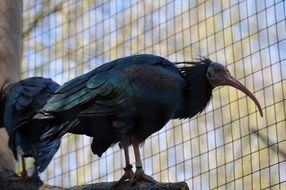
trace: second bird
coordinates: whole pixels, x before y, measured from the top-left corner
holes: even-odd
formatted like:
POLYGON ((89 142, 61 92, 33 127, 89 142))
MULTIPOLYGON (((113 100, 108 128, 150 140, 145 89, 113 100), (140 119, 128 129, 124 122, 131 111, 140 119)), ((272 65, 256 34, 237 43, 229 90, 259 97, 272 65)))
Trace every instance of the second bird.
POLYGON ((22 175, 27 177, 27 174, 24 157, 34 157, 34 168, 32 176, 29 179, 33 181, 41 182, 38 174, 46 169, 60 145, 60 140, 58 139, 49 142, 41 140, 40 137, 46 129, 46 125, 36 120, 32 119, 44 105, 48 99, 59 86, 58 84, 50 79, 39 77, 33 77, 14 83, 9 84, 1 90, 1 102, 0 107, 1 115, 0 120, 1 126, 5 127, 9 135, 9 145, 16 159, 18 159, 18 154, 20 154, 22 159, 23 169, 22 175))

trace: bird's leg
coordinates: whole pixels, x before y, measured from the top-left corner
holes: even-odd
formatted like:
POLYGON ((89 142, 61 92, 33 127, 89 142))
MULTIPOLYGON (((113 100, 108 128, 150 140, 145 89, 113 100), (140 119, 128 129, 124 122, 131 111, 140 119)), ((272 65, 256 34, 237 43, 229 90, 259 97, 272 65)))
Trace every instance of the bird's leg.
POLYGON ((28 181, 30 181, 34 183, 44 184, 42 183, 44 182, 40 179, 39 174, 39 173, 36 166, 34 165, 33 173, 32 174, 28 179, 28 181))
POLYGON ((21 173, 20 171, 20 176, 23 178, 27 178, 28 176, 26 168, 25 160, 23 156, 21 155, 22 169, 21 173))
POLYGON ((136 170, 135 173, 130 180, 131 183, 138 182, 136 181, 142 180, 153 183, 156 182, 151 176, 146 175, 143 169, 142 168, 142 163, 140 155, 139 145, 139 141, 137 137, 134 135, 133 135, 131 140, 132 140, 133 149, 134 149, 135 159, 136 163, 135 161, 136 170))
POLYGON ((134 173, 132 169, 133 166, 130 164, 129 153, 129 149, 128 144, 126 141, 123 146, 125 158, 126 166, 124 169, 125 173, 124 175, 126 178, 127 179, 131 179, 131 178, 134 174, 134 173))
POLYGON ((116 187, 124 181, 128 179, 132 179, 131 178, 134 174, 134 173, 132 169, 132 164, 131 166, 129 156, 128 143, 129 145, 128 140, 128 138, 124 138, 120 143, 123 148, 125 157, 126 167, 124 169, 125 173, 124 174, 119 180, 119 181, 114 184, 111 189, 116 189, 116 187))
POLYGON ((131 179, 131 178, 134 174, 132 170, 132 165, 130 163, 129 154, 128 143, 129 145, 128 140, 126 137, 125 139, 121 141, 123 148, 125 157, 126 167, 124 169, 125 173, 121 178, 119 181, 123 181, 127 179, 131 179))

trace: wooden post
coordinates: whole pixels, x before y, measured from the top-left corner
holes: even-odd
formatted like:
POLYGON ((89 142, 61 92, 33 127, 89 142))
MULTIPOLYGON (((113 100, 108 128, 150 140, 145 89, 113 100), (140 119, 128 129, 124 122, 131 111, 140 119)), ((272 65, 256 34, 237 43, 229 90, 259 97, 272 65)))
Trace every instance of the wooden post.
MULTIPOLYGON (((2 87, 6 81, 13 82, 17 81, 19 79, 20 65, 22 50, 22 4, 22 0, 0 0, 0 86, 2 87)), ((11 151, 8 147, 8 136, 6 131, 3 127, 0 130, 0 166, 4 168, 15 170, 15 161, 11 151)))

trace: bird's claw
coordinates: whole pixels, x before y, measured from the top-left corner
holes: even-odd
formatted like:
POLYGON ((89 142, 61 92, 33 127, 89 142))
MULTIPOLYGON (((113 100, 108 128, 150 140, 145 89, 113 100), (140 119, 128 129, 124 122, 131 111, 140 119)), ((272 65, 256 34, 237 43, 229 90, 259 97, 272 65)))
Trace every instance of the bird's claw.
POLYGON ((122 182, 129 179, 130 180, 134 175, 134 173, 131 168, 130 170, 126 171, 125 172, 123 176, 122 176, 118 182, 122 182))
POLYGON ((133 177, 134 173, 132 169, 132 165, 130 165, 125 168, 124 169, 125 172, 123 176, 116 182, 112 185, 111 190, 117 189, 115 188, 126 180, 129 180, 133 177))
POLYGON ((26 179, 26 180, 30 182, 39 184, 43 184, 43 182, 40 178, 39 175, 34 174, 32 175, 26 179))
POLYGON ((25 181, 30 183, 43 184, 43 182, 40 178, 39 175, 35 174, 33 174, 30 176, 28 176, 27 172, 23 171, 21 172, 20 173, 20 177, 25 181))
POLYGON ((142 180, 147 181, 145 182, 155 183, 156 181, 150 176, 146 175, 143 169, 141 168, 137 168, 134 175, 131 178, 129 182, 129 183, 134 184, 139 181, 142 180))
POLYGON ((19 175, 20 175, 20 177, 25 179, 26 178, 28 177, 27 171, 26 170, 22 170, 24 171, 21 171, 19 175))
POLYGON ((34 175, 34 174, 31 176, 29 176, 27 171, 25 170, 24 170, 19 173, 21 174, 19 174, 21 179, 27 182, 31 182, 34 183, 43 184, 43 182, 38 175, 34 175))

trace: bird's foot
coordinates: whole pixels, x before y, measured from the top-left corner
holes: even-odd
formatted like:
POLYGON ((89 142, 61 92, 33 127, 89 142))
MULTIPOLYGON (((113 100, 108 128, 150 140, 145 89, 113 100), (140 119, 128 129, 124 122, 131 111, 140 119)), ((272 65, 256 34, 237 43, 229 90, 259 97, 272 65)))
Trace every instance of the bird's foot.
POLYGON ((28 178, 28 175, 26 170, 22 170, 24 171, 21 171, 19 175, 20 175, 20 177, 24 179, 28 178))
POLYGON ((133 184, 141 180, 143 180, 147 182, 154 183, 157 181, 155 180, 150 176, 146 175, 143 169, 141 168, 143 167, 138 167, 135 172, 135 173, 131 178, 129 182, 132 184, 133 184))
POLYGON ((26 181, 29 182, 39 184, 43 184, 43 182, 40 178, 39 175, 35 174, 30 175, 32 176, 26 178, 26 181))
POLYGON ((111 190, 117 189, 115 188, 119 186, 118 185, 122 184, 125 180, 130 180, 134 174, 133 170, 132 169, 132 165, 129 165, 124 168, 125 173, 124 174, 119 180, 119 181, 116 182, 112 185, 111 190))
POLYGON ((123 176, 122 176, 118 182, 122 182, 129 179, 130 180, 134 174, 133 170, 132 169, 132 165, 129 165, 125 167, 124 170, 125 172, 123 176))

